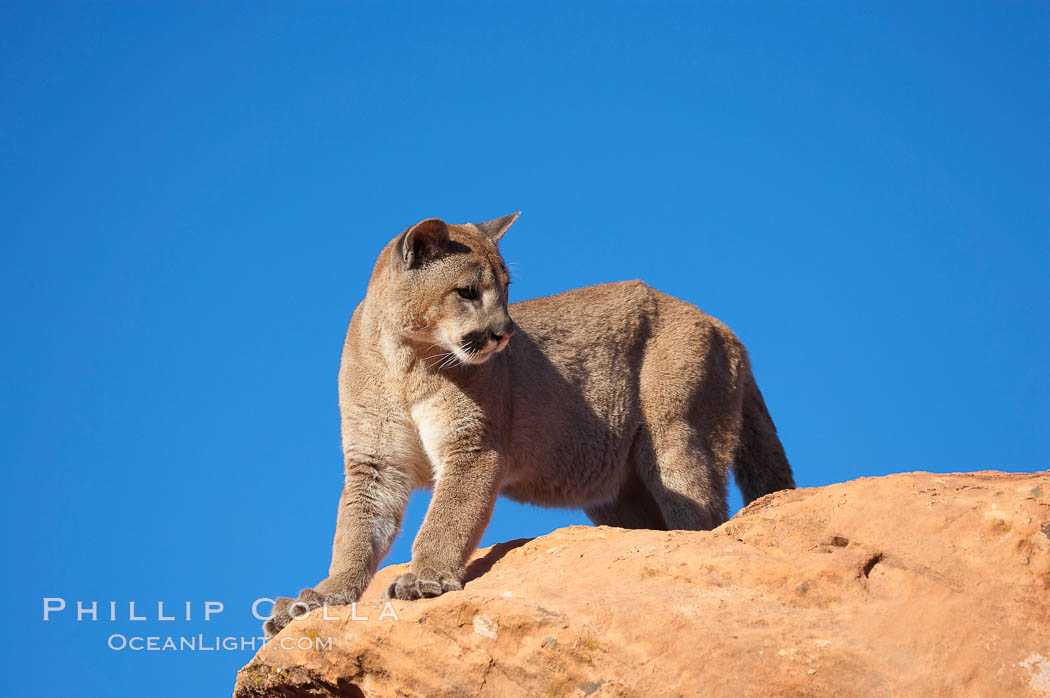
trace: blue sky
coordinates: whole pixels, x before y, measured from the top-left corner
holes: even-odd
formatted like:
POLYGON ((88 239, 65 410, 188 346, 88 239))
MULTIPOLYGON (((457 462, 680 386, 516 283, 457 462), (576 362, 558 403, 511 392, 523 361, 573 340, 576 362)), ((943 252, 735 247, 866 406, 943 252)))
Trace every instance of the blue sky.
MULTIPOLYGON (((801 486, 902 471, 1035 470, 1049 467, 1050 223, 1050 7, 1045 3, 774 3, 452 4, 97 3, 0 4, 0 287, 3 291, 2 456, 9 495, 2 514, 11 564, 2 582, 9 607, 9 694, 15 695, 179 696, 226 695, 251 652, 133 652, 107 649, 109 635, 250 635, 259 631, 249 607, 257 597, 293 593, 325 575, 342 472, 335 378, 343 333, 380 247, 405 226, 430 215, 461 223, 525 211, 502 247, 516 267, 513 294, 523 299, 599 282, 638 278, 698 305, 731 325, 745 342, 801 486), (74 621, 72 610, 42 622, 44 596, 145 606, 195 604, 192 622, 74 621), (207 624, 200 620, 204 600, 222 600, 226 610, 207 624)), ((538 510, 502 502, 485 537, 485 545, 586 521, 579 512, 538 510)), ((405 561, 427 499, 418 495, 390 559, 405 561)))

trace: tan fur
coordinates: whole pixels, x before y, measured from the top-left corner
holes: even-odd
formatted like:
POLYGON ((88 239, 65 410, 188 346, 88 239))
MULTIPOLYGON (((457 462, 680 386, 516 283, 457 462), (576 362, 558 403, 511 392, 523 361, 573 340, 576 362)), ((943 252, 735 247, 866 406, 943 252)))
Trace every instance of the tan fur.
MULTIPOLYGON (((374 267, 366 297, 353 314, 344 345, 338 381, 346 478, 340 503, 329 577, 298 597, 305 607, 353 602, 367 585, 398 531, 412 489, 433 486, 433 498, 413 547, 412 572, 397 579, 386 592, 395 598, 412 599, 461 588, 465 563, 478 543, 498 495, 543 506, 580 507, 596 524, 664 529, 709 529, 727 518, 726 483, 731 466, 748 501, 771 490, 794 487, 790 467, 751 373, 745 348, 727 327, 691 305, 635 281, 593 286, 507 306, 507 271, 496 244, 516 218, 515 214, 485 223, 448 226, 437 218, 420 222, 387 244, 374 267)), ((287 624, 291 599, 280 599, 266 628, 271 634, 287 624)))

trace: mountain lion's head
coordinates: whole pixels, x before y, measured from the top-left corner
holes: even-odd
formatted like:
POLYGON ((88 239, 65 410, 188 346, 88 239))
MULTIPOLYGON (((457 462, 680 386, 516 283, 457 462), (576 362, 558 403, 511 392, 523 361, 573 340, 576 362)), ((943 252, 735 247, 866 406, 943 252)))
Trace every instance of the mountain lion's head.
POLYGON ((496 244, 519 216, 518 212, 485 223, 450 225, 437 218, 426 219, 405 230, 388 245, 385 253, 389 255, 389 278, 386 287, 388 301, 395 306, 386 308, 406 338, 418 344, 426 359, 434 358, 431 364, 441 366, 445 361, 466 364, 482 364, 504 349, 516 329, 508 311, 509 272, 496 244))

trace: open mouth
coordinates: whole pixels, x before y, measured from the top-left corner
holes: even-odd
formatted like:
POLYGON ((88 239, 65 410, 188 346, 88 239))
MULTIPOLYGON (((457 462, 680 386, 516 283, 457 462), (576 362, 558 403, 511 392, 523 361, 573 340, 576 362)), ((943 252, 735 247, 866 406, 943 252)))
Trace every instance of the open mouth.
POLYGON ((468 352, 469 357, 468 362, 472 364, 481 364, 485 362, 498 352, 502 350, 502 345, 494 343, 479 351, 472 352, 468 352))
POLYGON ((484 337, 467 337, 456 346, 451 347, 452 353, 461 365, 478 365, 484 363, 505 349, 514 333, 514 328, 504 334, 484 337))
POLYGON ((475 349, 469 345, 460 348, 466 363, 477 365, 485 363, 493 356, 503 350, 509 342, 509 336, 505 336, 499 341, 489 341, 482 349, 475 349))

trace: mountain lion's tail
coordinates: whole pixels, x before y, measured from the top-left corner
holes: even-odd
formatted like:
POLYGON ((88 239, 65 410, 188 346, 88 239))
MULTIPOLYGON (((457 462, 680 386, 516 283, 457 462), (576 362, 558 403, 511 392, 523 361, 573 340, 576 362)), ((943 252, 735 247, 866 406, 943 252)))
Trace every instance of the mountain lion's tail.
POLYGON ((791 468, 777 434, 776 428, 767 409, 760 391, 749 371, 745 378, 740 441, 733 468, 736 481, 742 493, 745 504, 768 493, 783 489, 790 489, 795 487, 791 468))

